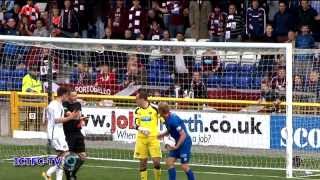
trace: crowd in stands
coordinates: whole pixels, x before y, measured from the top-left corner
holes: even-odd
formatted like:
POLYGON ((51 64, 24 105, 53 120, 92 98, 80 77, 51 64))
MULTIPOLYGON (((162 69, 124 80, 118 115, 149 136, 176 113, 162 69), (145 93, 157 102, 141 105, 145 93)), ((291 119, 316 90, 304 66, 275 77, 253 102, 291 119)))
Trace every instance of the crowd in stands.
MULTIPOLYGON (((0 34, 7 35, 39 36, 44 37, 62 37, 112 39, 141 40, 168 41, 184 41, 191 38, 197 40, 202 39, 213 42, 256 42, 279 43, 288 42, 293 44, 295 48, 304 49, 317 48, 320 37, 320 0, 226 0, 222 1, 210 0, 193 1, 183 0, 168 1, 164 0, 53 0, 46 1, 24 0, 2 0, 0 4, 2 8, 0 15, 0 34)), ((176 84, 181 86, 182 94, 190 94, 197 98, 208 98, 208 88, 222 87, 256 89, 262 90, 261 100, 281 99, 281 93, 285 88, 285 57, 277 55, 262 55, 260 61, 249 67, 232 64, 223 64, 216 52, 209 50, 201 54, 202 58, 198 60, 193 57, 185 57, 182 49, 176 49, 176 56, 159 58, 150 62, 151 56, 145 57, 129 54, 117 55, 121 60, 111 59, 113 63, 118 61, 123 63, 117 65, 107 62, 93 66, 79 62, 70 77, 70 83, 81 84, 93 84, 97 86, 108 86, 114 84, 120 84, 123 88, 132 85, 150 85, 154 82, 162 82, 166 85, 176 84), (248 77, 244 72, 249 70, 258 72, 259 78, 248 77), (240 79, 233 84, 232 79, 241 73, 240 79), (232 76, 226 76, 225 72, 236 71, 232 76), (92 75, 92 67, 96 74, 92 75), (219 85, 215 85, 215 81, 219 81, 219 85), (226 85, 221 85, 222 80, 226 85)), ((308 90, 319 94, 319 69, 312 64, 317 57, 313 56, 302 55, 296 57, 295 67, 307 67, 305 78, 295 70, 294 86, 295 90, 304 91, 308 90)), ((33 63, 32 59, 25 63, 17 62, 16 68, 22 66, 29 68, 33 63)), ((28 53, 35 52, 33 57, 37 56, 39 49, 31 49, 28 53)), ((60 57, 55 57, 54 64, 58 67, 60 57)), ((44 54, 36 60, 42 59, 46 59, 44 54)), ((6 61, 15 57, 6 56, 6 61)))
POLYGON ((0 17, 1 23, 0 34, 49 37, 71 37, 117 39, 123 39, 168 40, 180 34, 186 38, 201 39, 208 39, 212 41, 250 41, 273 42, 293 42, 297 48, 315 48, 315 42, 319 40, 320 35, 319 20, 320 3, 316 0, 229 0, 221 1, 205 0, 197 1, 177 0, 173 1, 159 0, 86 0, 51 0, 47 1, 37 0, 1 0, 0 4, 1 8, 0 17))

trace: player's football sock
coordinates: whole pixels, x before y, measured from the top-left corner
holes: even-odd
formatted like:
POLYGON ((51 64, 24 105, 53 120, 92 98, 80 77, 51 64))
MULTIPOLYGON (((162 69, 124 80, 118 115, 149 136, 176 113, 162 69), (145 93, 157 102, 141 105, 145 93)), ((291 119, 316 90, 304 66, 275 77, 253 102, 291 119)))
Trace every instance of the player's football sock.
POLYGON ((49 168, 46 173, 47 176, 51 176, 55 171, 56 173, 56 171, 58 167, 57 166, 53 166, 49 168))
POLYGON ((188 169, 190 170, 186 172, 186 174, 188 178, 188 180, 195 180, 194 174, 193 173, 191 169, 188 169))
POLYGON ((56 172, 56 180, 62 180, 63 178, 63 169, 59 168, 58 168, 56 172))
POLYGON ((176 180, 176 169, 175 168, 172 168, 168 169, 169 180, 176 180))
POLYGON ((160 180, 161 178, 161 169, 157 169, 155 167, 153 171, 154 173, 154 179, 156 180, 160 180))
POLYGON ((42 176, 44 179, 45 180, 51 180, 51 177, 46 174, 46 172, 42 172, 42 176))
POLYGON ((148 178, 148 174, 147 170, 143 170, 145 171, 140 171, 140 174, 141 180, 147 180, 148 178))

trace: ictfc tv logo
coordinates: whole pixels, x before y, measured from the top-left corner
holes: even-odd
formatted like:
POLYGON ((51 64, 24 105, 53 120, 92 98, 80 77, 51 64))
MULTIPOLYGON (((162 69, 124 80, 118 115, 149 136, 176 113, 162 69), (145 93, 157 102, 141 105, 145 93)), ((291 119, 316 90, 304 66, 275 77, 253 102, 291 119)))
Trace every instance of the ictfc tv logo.
MULTIPOLYGON (((294 130, 293 135, 293 142, 297 147, 301 148, 305 148, 310 147, 315 149, 320 148, 320 129, 318 128, 309 129, 309 130, 305 128, 298 128, 294 130)), ((280 143, 281 147, 286 147, 287 145, 287 141, 288 137, 286 128, 283 128, 281 131, 281 138, 280 143)))

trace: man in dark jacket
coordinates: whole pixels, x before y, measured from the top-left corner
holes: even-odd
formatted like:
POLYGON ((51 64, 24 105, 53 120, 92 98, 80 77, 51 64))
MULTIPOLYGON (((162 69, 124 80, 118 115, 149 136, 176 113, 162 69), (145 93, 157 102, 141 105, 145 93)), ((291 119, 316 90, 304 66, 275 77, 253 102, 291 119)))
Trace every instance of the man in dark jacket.
POLYGON ((293 15, 287 10, 287 6, 285 2, 280 2, 279 5, 279 11, 275 14, 274 18, 274 22, 273 28, 274 26, 274 32, 278 42, 283 42, 287 41, 287 36, 288 32, 294 28, 294 24, 293 19, 294 21, 293 15))

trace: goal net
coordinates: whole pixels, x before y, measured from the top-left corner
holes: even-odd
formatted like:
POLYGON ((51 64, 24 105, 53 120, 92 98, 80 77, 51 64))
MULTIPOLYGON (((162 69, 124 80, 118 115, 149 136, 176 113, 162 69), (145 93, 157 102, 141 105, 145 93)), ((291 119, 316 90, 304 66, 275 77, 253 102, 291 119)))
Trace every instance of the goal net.
POLYGON ((141 89, 147 90, 150 96, 149 101, 156 104, 162 101, 168 101, 173 111, 183 118, 193 142, 192 157, 191 164, 198 166, 221 167, 272 170, 281 170, 284 177, 304 176, 306 172, 315 173, 319 170, 320 126, 318 98, 319 86, 318 59, 316 51, 293 51, 290 44, 226 43, 145 41, 99 40, 0 36, 2 43, 0 53, 1 68, 0 73, 1 106, 9 110, 6 116, 1 114, 2 125, 0 129, 0 159, 10 159, 14 157, 47 155, 46 136, 43 116, 48 97, 60 86, 67 86, 78 92, 79 99, 83 105, 82 114, 90 119, 82 131, 86 136, 86 148, 91 159, 114 161, 133 161, 133 152, 136 132, 133 128, 134 124, 135 93, 141 89), (43 84, 40 91, 46 94, 39 94, 36 85, 23 83, 24 77, 31 74, 43 84), (3 92, 8 91, 9 95, 3 92))

